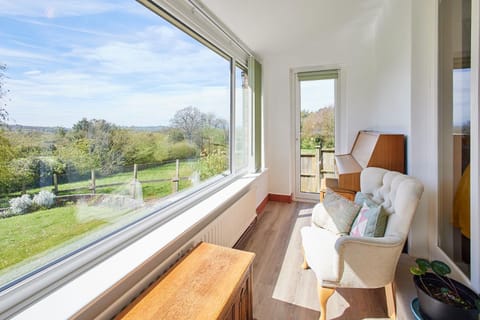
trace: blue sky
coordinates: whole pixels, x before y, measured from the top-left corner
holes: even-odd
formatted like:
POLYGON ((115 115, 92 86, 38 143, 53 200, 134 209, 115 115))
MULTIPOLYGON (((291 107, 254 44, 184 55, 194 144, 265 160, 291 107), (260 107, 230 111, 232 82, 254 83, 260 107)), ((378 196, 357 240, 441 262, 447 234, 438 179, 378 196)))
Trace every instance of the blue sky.
POLYGON ((335 98, 335 79, 330 79, 326 80, 319 80, 301 81, 301 111, 316 111, 322 108, 330 106, 334 106, 335 98))
POLYGON ((65 1, 55 0, 36 1, 32 0, 0 0, 0 63, 8 65, 5 87, 9 90, 7 110, 10 116, 10 123, 28 125, 69 127, 83 117, 103 119, 118 125, 134 125, 139 126, 166 125, 177 110, 189 106, 194 106, 228 120, 229 100, 229 63, 219 56, 133 0, 110 1, 106 0, 65 1))
POLYGON ((466 68, 464 69, 454 69, 453 74, 453 125, 456 132, 460 134, 462 126, 463 125, 470 122, 470 77, 471 75, 470 68, 466 68))

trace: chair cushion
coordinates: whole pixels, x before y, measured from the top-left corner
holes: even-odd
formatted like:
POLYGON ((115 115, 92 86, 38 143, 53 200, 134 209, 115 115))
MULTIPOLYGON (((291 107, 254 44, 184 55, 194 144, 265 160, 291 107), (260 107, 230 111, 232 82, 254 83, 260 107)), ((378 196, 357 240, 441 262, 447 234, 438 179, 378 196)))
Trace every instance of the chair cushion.
POLYGON ((366 203, 364 203, 353 223, 350 233, 351 236, 362 237, 364 236, 368 221, 368 216, 367 214, 370 209, 366 203))
POLYGON ((374 206, 380 204, 372 200, 372 196, 365 193, 358 191, 355 196, 354 202, 360 205, 361 207, 365 203, 369 206, 374 206))
POLYGON ((330 190, 327 190, 323 203, 317 204, 313 210, 312 221, 316 226, 326 229, 337 235, 347 235, 350 231, 353 222, 359 211, 361 206, 341 196, 330 190))
POLYGON ((335 244, 339 236, 325 229, 312 226, 306 226, 301 229, 302 245, 304 250, 305 258, 309 266, 315 273, 317 278, 321 283, 326 282, 335 283, 339 281, 340 278, 338 262, 339 264, 339 257, 335 248, 335 244))
MULTIPOLYGON (((355 219, 352 226, 350 233, 351 236, 369 237, 383 237, 385 233, 386 226, 388 221, 388 215, 383 209, 381 205, 378 205, 373 201, 364 200, 363 205, 359 213, 355 219)), ((357 202, 361 198, 363 198, 357 194, 355 201, 357 202)))

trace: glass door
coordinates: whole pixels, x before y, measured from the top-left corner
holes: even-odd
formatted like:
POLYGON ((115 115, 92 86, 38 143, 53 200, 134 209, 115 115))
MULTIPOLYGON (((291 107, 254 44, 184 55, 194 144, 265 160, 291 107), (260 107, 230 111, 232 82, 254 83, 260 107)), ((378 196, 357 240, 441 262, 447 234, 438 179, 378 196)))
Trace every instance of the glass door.
POLYGON ((335 114, 337 99, 337 92, 338 70, 328 70, 324 71, 306 72, 297 73, 296 95, 297 99, 296 122, 297 133, 296 146, 296 198, 318 200, 322 179, 334 176, 335 129, 335 114))

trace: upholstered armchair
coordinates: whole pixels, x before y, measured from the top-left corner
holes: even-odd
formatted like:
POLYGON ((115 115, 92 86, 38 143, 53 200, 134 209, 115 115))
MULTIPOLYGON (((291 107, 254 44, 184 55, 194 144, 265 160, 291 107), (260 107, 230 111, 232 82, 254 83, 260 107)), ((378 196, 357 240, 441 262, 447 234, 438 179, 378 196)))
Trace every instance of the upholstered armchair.
POLYGON ((392 319, 396 318, 393 284, 397 264, 409 231, 411 222, 423 191, 423 185, 415 178, 396 172, 370 167, 363 170, 360 177, 361 193, 357 194, 356 201, 361 208, 353 219, 353 224, 357 227, 362 226, 360 212, 367 213, 370 207, 377 205, 386 218, 380 234, 371 235, 361 234, 366 230, 364 222, 362 232, 349 230, 343 233, 337 230, 339 220, 331 215, 343 215, 338 211, 334 213, 327 211, 325 202, 317 204, 313 209, 311 226, 302 228, 301 233, 305 260, 303 265, 305 269, 310 267, 315 273, 318 283, 318 289, 321 311, 320 320, 326 320, 326 305, 329 298, 334 292, 336 287, 357 288, 376 288, 385 287, 387 302, 388 315, 392 319))

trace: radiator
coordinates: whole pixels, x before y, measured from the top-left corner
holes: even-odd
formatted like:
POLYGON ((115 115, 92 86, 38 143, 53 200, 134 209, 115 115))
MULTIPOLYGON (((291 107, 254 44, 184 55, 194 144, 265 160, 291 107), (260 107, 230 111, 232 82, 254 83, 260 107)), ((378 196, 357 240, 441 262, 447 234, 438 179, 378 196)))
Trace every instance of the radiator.
POLYGON ((180 258, 202 241, 228 247, 233 247, 250 225, 256 216, 256 197, 255 190, 250 190, 240 198, 209 224, 198 233, 176 253, 176 259, 180 258))

